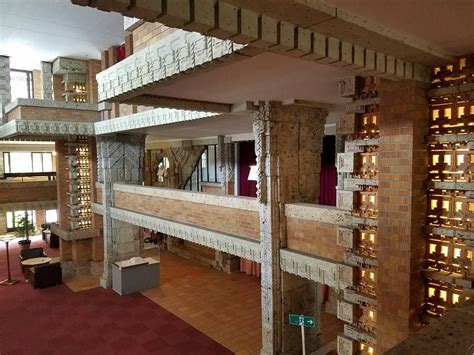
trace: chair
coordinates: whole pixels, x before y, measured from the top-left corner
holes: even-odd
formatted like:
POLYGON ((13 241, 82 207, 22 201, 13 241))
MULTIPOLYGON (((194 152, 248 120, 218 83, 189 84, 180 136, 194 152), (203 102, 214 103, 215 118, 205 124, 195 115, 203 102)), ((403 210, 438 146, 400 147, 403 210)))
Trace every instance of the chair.
POLYGON ((33 248, 22 250, 21 250, 19 255, 20 263, 20 267, 24 275, 25 274, 26 276, 27 267, 23 266, 21 262, 28 259, 41 257, 45 257, 48 256, 44 253, 43 248, 39 247, 37 248, 33 248))
POLYGON ((28 277, 29 281, 33 288, 44 288, 53 286, 58 285, 62 283, 62 271, 60 262, 55 262, 53 263, 45 264, 32 267, 29 268, 28 277))

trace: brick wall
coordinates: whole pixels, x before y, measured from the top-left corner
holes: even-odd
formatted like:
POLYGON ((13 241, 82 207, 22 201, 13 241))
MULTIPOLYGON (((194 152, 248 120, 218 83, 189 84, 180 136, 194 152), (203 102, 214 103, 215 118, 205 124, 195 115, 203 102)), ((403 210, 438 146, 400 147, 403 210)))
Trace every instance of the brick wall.
POLYGON ((42 91, 42 85, 41 70, 33 70, 33 98, 37 99, 41 99, 43 98, 42 91))
POLYGON ((64 93, 64 84, 61 83, 63 79, 62 75, 53 75, 53 99, 56 101, 65 101, 65 97, 61 95, 64 93))
POLYGON ((133 52, 135 53, 140 50, 156 42, 174 32, 176 29, 168 27, 162 24, 156 22, 152 23, 145 22, 134 30, 133 31, 133 52))
POLYGON ((94 122, 100 120, 100 113, 96 111, 79 110, 59 108, 55 108, 32 106, 18 106, 8 113, 7 116, 9 121, 16 119, 30 119, 53 120, 75 121, 84 122, 94 122))
POLYGON ((96 74, 100 72, 101 70, 101 61, 99 60, 89 60, 88 63, 87 84, 88 102, 91 103, 97 103, 98 101, 98 85, 96 79, 96 74))
POLYGON ((176 200, 151 196, 140 195, 126 192, 115 191, 115 207, 130 210, 169 219, 178 222, 182 222, 201 227, 236 235, 254 239, 259 239, 259 214, 255 211, 241 210, 234 208, 229 208, 206 204, 176 200))
POLYGON ((10 203, 21 202, 44 201, 56 200, 56 182, 48 182, 44 182, 14 183, 8 183, 0 184, 0 201, 10 203))
POLYGON ((331 259, 337 261, 342 261, 343 259, 344 248, 336 244, 337 231, 337 227, 335 224, 331 224, 291 217, 287 217, 286 221, 287 225, 287 247, 293 250, 302 252, 313 255, 331 259))
POLYGON ((424 138, 428 131, 428 103, 425 97, 425 90, 421 83, 409 81, 394 81, 382 80, 380 91, 380 117, 379 176, 379 220, 378 257, 378 272, 381 277, 377 277, 377 341, 378 353, 382 353, 404 339, 412 332, 419 328, 419 314, 423 299, 424 288, 422 270, 425 251, 425 244, 423 234, 423 225, 425 220, 426 198, 423 183, 427 176, 427 150, 424 143, 424 138))

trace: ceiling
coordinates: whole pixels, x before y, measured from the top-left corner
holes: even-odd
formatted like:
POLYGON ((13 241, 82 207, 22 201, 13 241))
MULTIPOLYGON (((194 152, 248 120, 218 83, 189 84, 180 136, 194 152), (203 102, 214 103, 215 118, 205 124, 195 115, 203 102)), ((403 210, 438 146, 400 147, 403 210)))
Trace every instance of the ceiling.
POLYGON ((280 101, 290 99, 295 99, 321 102, 326 104, 341 105, 351 100, 338 96, 338 80, 354 74, 349 70, 320 64, 304 60, 268 52, 230 64, 212 67, 206 71, 193 71, 185 75, 159 82, 146 88, 136 90, 134 94, 148 94, 194 100, 224 103, 236 103, 245 101, 268 100, 280 101))
POLYGON ((227 136, 252 132, 252 120, 248 112, 240 112, 242 113, 225 114, 208 118, 202 118, 198 120, 194 120, 160 126, 150 127, 132 131, 138 133, 145 133, 153 137, 153 140, 186 139, 191 139, 207 137, 215 137, 219 135, 225 135, 227 136))
POLYGON ((386 26, 391 29, 421 39, 445 49, 455 55, 462 55, 474 53, 474 0, 356 0, 326 0, 327 3, 386 26))
POLYGON ((40 61, 51 61, 60 56, 82 59, 100 59, 100 52, 110 46, 122 43, 125 33, 123 29, 123 17, 119 14, 100 11, 87 7, 75 6, 68 0, 0 0, 0 55, 6 55, 11 57, 11 67, 17 69, 40 69, 40 61))

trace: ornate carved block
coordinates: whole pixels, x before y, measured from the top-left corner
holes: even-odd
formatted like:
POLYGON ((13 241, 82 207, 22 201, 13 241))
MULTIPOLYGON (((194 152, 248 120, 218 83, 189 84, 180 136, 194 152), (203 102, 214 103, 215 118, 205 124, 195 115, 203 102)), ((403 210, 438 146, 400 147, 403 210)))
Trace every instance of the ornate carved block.
POLYGON ((342 355, 352 355, 356 353, 356 345, 354 341, 342 335, 338 335, 337 338, 337 354, 342 355))
POLYGON ((344 247, 351 249, 354 249, 356 245, 356 230, 351 228, 342 227, 338 227, 337 230, 337 244, 344 247))
POLYGON ((362 81, 360 77, 356 76, 350 76, 352 77, 347 77, 339 81, 339 95, 343 97, 353 97, 359 94, 359 92, 361 88, 362 81))
POLYGON ((346 302, 338 300, 337 305, 337 318, 347 323, 354 324, 357 320, 357 306, 353 304, 346 302))
POLYGON ((357 153, 348 152, 350 153, 338 153, 337 156, 337 169, 339 173, 353 173, 355 170, 355 154, 357 153))
POLYGON ((355 201, 356 197, 356 192, 354 191, 338 190, 337 193, 337 207, 344 210, 352 211, 354 208, 355 201))
POLYGON ((351 135, 355 133, 356 125, 356 114, 354 113, 345 113, 340 115, 338 120, 337 123, 336 130, 336 134, 341 135, 351 135))
POLYGON ((338 272, 338 276, 339 282, 344 284, 348 286, 352 286, 355 284, 356 276, 355 268, 353 266, 342 264, 338 264, 337 270, 338 272))

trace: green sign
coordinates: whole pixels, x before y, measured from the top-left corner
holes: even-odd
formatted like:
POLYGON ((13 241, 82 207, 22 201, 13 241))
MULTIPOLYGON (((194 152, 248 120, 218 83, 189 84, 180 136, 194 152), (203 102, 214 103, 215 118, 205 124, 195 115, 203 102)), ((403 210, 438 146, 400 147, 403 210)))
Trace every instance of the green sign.
POLYGON ((304 316, 303 315, 289 314, 289 322, 292 326, 293 325, 308 327, 315 327, 315 321, 314 317, 304 316))

